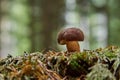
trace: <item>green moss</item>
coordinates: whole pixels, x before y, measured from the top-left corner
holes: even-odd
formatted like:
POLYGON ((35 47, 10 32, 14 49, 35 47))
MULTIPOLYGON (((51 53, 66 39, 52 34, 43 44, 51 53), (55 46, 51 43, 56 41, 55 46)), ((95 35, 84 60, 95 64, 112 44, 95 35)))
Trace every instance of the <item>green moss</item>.
POLYGON ((21 56, 16 57, 12 57, 10 54, 7 58, 3 59, 0 60, 0 75, 2 75, 2 78, 14 78, 15 76, 16 80, 18 77, 17 77, 18 75, 14 75, 10 73, 12 72, 17 73, 13 70, 17 70, 17 72, 23 72, 20 74, 19 75, 19 79, 21 74, 23 75, 20 77, 25 78, 29 78, 34 77, 40 75, 41 71, 45 72, 43 73, 45 74, 41 74, 46 80, 47 78, 45 77, 55 76, 56 74, 58 78, 60 76, 59 80, 67 76, 69 80, 73 79, 74 80, 79 77, 82 80, 84 79, 89 80, 114 80, 115 78, 118 80, 119 80, 119 78, 120 72, 118 72, 120 69, 120 48, 115 46, 108 46, 110 47, 95 49, 97 50, 85 50, 82 52, 73 52, 75 53, 62 52, 48 51, 47 53, 43 54, 39 52, 35 53, 26 54, 21 56), (24 67, 26 70, 26 65, 29 69, 30 73, 24 72, 24 67), (44 66, 44 67, 40 65, 39 61, 41 61, 44 66), (35 66, 39 66, 40 70, 40 71, 37 69, 39 68, 35 66), (37 75, 33 72, 36 72, 37 70, 37 75), (50 70, 52 71, 48 72, 46 72, 50 70), (10 76, 14 76, 14 77, 10 77, 10 76), (32 73, 32 75, 31 76, 31 71, 32 73), (26 77, 27 74, 27 77, 26 77))

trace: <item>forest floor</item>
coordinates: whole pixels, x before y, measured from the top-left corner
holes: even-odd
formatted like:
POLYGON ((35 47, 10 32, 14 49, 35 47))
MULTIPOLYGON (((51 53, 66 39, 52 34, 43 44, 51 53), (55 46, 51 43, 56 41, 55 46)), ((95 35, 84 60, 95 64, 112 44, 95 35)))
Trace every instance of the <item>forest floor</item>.
POLYGON ((13 57, 12 55, 8 55, 7 58, 1 59, 0 62, 0 80, 119 80, 120 78, 120 48, 116 46, 108 46, 110 47, 95 49, 97 50, 85 50, 82 52, 77 52, 71 53, 60 51, 62 52, 49 51, 45 53, 40 52, 30 53, 24 53, 24 55, 13 57))

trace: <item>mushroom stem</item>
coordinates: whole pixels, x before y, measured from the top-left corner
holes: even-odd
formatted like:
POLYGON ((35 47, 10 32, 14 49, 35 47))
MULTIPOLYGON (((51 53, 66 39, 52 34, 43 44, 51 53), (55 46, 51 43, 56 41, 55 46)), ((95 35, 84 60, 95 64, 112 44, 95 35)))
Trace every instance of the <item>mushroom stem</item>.
POLYGON ((67 40, 66 45, 68 52, 80 52, 80 47, 78 41, 68 41, 67 40))

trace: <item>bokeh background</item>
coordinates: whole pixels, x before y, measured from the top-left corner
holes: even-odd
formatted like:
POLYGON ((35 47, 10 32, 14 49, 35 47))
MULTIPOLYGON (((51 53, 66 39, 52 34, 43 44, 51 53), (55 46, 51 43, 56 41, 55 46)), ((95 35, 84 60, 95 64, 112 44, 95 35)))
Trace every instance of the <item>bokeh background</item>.
POLYGON ((85 40, 82 42, 80 42, 81 49, 90 49, 92 50, 98 48, 103 48, 107 46, 112 45, 120 46, 120 0, 0 0, 0 57, 6 57, 6 55, 11 54, 15 56, 20 55, 24 53, 24 51, 29 52, 44 51, 49 50, 62 51, 66 50, 64 45, 60 45, 58 44, 56 38, 57 38, 57 34, 61 28, 70 27, 77 27, 81 29, 84 33, 85 35, 85 40))

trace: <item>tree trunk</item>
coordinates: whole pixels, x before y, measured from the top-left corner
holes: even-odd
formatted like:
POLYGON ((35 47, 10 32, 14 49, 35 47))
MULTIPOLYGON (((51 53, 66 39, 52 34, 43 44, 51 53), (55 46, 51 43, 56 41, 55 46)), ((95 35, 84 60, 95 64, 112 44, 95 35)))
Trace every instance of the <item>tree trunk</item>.
POLYGON ((29 35, 30 39, 31 45, 30 51, 33 52, 35 51, 35 44, 36 46, 35 41, 35 25, 34 27, 35 22, 34 11, 35 11, 34 8, 35 4, 35 0, 31 0, 29 1, 30 13, 30 21, 29 25, 30 37, 29 35))
POLYGON ((111 30, 110 25, 110 14, 108 5, 106 5, 105 14, 106 12, 107 20, 107 45, 110 45, 110 34, 111 30))
POLYGON ((56 29, 64 24, 62 23, 63 21, 61 17, 62 12, 63 12, 64 7, 65 3, 64 5, 64 0, 41 0, 41 13, 42 11, 41 16, 42 28, 42 32, 43 38, 42 36, 43 40, 43 44, 42 42, 43 49, 47 49, 46 50, 52 47, 53 47, 54 44, 58 44, 55 42, 54 43, 54 39, 55 39, 57 38, 53 38, 53 34, 56 30, 56 29))
POLYGON ((0 56, 1 54, 1 27, 2 15, 1 4, 2 0, 0 0, 0 56))

